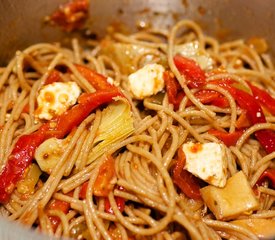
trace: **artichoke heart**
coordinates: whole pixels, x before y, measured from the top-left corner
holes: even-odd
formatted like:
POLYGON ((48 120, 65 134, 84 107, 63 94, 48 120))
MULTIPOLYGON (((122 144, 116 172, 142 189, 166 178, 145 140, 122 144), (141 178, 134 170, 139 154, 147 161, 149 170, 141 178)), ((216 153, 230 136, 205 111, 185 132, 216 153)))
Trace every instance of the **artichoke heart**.
POLYGON ((17 184, 17 191, 22 194, 33 194, 35 190, 35 187, 38 181, 40 176, 42 173, 40 169, 37 165, 33 163, 29 166, 23 179, 20 180, 17 184))
MULTIPOLYGON (((105 39, 105 40, 101 42, 101 53, 115 60, 118 64, 122 73, 128 75, 138 70, 134 64, 135 60, 138 56, 144 56, 144 65, 152 62, 154 56, 152 54, 153 48, 136 44, 130 43, 117 43, 119 42, 114 43, 114 42, 107 39, 105 39)), ((160 64, 165 66, 167 65, 167 61, 164 54, 160 56, 161 59, 160 64)))
POLYGON ((103 110, 101 122, 94 142, 94 146, 89 154, 87 163, 89 164, 103 154, 109 146, 115 143, 123 140, 134 132, 134 127, 132 114, 130 105, 125 98, 118 98, 117 101, 110 104, 103 110))
POLYGON ((41 170, 46 173, 51 174, 52 170, 56 166, 65 150, 65 149, 67 145, 66 139, 58 139, 53 137, 48 139, 41 144, 37 149, 35 153, 35 158, 41 170))

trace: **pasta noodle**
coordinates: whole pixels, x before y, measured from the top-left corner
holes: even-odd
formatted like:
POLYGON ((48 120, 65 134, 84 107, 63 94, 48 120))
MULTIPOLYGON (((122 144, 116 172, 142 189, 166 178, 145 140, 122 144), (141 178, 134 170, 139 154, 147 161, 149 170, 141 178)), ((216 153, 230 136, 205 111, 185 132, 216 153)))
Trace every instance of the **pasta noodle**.
MULTIPOLYGON (((48 172, 41 167, 36 158, 31 161, 38 167, 39 174, 34 186, 28 190, 29 182, 22 185, 28 187, 26 191, 14 186, 9 200, 1 205, 1 213, 10 220, 14 220, 53 236, 61 236, 79 239, 166 239, 258 239, 259 235, 254 231, 244 226, 236 224, 233 220, 263 219, 275 222, 275 207, 274 176, 259 180, 265 171, 274 171, 274 152, 268 152, 261 144, 262 138, 256 135, 261 131, 268 131, 273 136, 275 130, 274 117, 267 104, 261 103, 266 121, 255 123, 246 119, 246 125, 240 127, 242 117, 252 110, 243 109, 239 102, 229 89, 218 82, 230 80, 238 90, 252 96, 250 84, 266 91, 272 96, 275 92, 274 69, 271 57, 265 53, 259 52, 251 42, 242 40, 220 43, 215 39, 205 35, 197 24, 188 20, 181 20, 168 31, 164 30, 149 29, 130 35, 112 33, 99 42, 80 46, 76 38, 72 40, 72 50, 56 44, 40 43, 18 52, 6 67, 0 69, 0 164, 2 171, 8 163, 14 148, 22 135, 28 135, 40 130, 48 120, 37 118, 37 97, 54 73, 58 71, 61 83, 75 82, 84 94, 92 94, 98 91, 98 86, 93 85, 78 66, 83 65, 113 81, 113 87, 120 89, 130 106, 134 129, 131 134, 109 144, 103 150, 103 154, 90 161, 91 152, 101 144, 103 140, 97 140, 108 104, 101 106, 84 118, 79 125, 62 138, 62 151, 56 164, 48 172), (186 142, 194 142, 202 144, 213 142, 223 146, 225 150, 226 172, 226 181, 242 170, 258 203, 260 207, 247 211, 243 211, 229 218, 217 217, 204 197, 197 199, 190 198, 176 183, 175 174, 180 149, 186 142), (142 99, 137 99, 131 89, 128 76, 151 63, 162 65, 179 86, 175 98, 182 94, 178 108, 171 101, 167 84, 165 88, 158 93, 142 99), (203 86, 191 87, 188 78, 176 64, 174 57, 178 47, 189 43, 197 43, 196 57, 203 56, 211 60, 211 66, 204 69, 206 82, 203 86), (242 131, 235 143, 227 145, 219 136, 211 133, 212 129, 230 134, 242 131), (223 107, 211 100, 204 102, 197 96, 203 91, 217 94, 227 105, 223 107), (107 195, 97 195, 96 188, 99 181, 107 195), (267 179, 273 180, 273 185, 267 179), (113 166, 109 161, 113 160, 113 166)), ((20 178, 25 178, 30 168, 28 166, 20 178)), ((207 182, 199 181, 200 188, 207 186, 207 182)))

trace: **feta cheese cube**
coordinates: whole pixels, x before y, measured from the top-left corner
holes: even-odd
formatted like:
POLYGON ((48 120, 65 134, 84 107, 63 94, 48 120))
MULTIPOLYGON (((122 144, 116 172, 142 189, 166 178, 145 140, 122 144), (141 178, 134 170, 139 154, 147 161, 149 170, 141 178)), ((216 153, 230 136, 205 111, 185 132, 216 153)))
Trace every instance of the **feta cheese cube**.
POLYGON ((61 114, 65 112, 68 108, 76 103, 77 99, 81 92, 80 87, 74 82, 54 82, 54 83, 43 86, 39 92, 37 99, 38 107, 35 112, 35 116, 40 119, 44 119, 49 120, 56 116, 61 114))
POLYGON ((259 204, 247 179, 243 172, 240 171, 228 179, 226 186, 223 188, 218 188, 210 185, 205 187, 200 190, 202 197, 206 204, 213 213, 217 219, 221 219, 226 220, 234 218, 241 214, 247 214, 250 210, 250 212, 259 208, 259 204))
POLYGON ((195 41, 191 42, 179 45, 176 45, 174 49, 174 54, 179 54, 187 58, 193 59, 193 60, 197 62, 202 69, 207 70, 212 69, 213 67, 213 60, 209 55, 208 53, 200 50, 198 41, 195 41))
POLYGON ((133 73, 129 75, 129 83, 130 89, 136 99, 143 99, 147 97, 151 96, 161 91, 164 87, 164 83, 163 74, 165 70, 163 66, 159 64, 154 63, 152 64, 148 64, 144 66, 144 67, 133 73))
POLYGON ((210 184, 219 187, 224 187, 226 183, 226 170, 227 166, 225 156, 225 150, 223 144, 213 143, 205 143, 203 144, 199 143, 194 143, 191 142, 183 144, 182 149, 186 156, 186 160, 185 169, 194 175, 205 181, 210 184))

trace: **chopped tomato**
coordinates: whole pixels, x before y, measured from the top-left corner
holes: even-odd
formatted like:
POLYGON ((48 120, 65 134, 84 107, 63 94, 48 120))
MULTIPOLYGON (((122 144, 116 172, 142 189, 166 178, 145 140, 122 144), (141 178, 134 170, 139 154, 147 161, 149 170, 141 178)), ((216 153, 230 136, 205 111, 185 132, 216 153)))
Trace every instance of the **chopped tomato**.
POLYGON ((29 104, 27 103, 24 107, 22 111, 22 113, 29 113, 30 109, 29 108, 29 104))
MULTIPOLYGON (((117 206, 120 212, 123 212, 125 207, 125 199, 121 197, 117 197, 116 195, 115 199, 117 206)), ((112 214, 114 213, 112 207, 111 207, 109 199, 106 197, 104 200, 105 212, 112 214)))
POLYGON ((88 182, 84 182, 81 187, 79 194, 79 198, 81 199, 85 199, 86 198, 86 194, 88 185, 88 182))
POLYGON ((247 117, 247 114, 245 110, 243 110, 240 115, 236 122, 235 127, 236 125, 236 128, 240 129, 250 127, 251 125, 251 123, 247 117))
POLYGON ((263 182, 267 180, 272 184, 270 185, 274 188, 272 189, 275 189, 275 169, 268 169, 266 170, 265 170, 259 178, 256 184, 257 185, 259 186, 262 185, 263 182))
POLYGON ((60 5, 59 7, 49 18, 52 24, 58 25, 64 29, 66 31, 71 31, 79 29, 84 23, 88 16, 89 0, 72 0, 67 3, 60 5))
MULTIPOLYGON (((95 181, 93 189, 93 193, 95 196, 102 197, 107 197, 109 193, 113 188, 114 187, 111 183, 111 180, 114 178, 115 174, 115 170, 114 166, 115 162, 112 156, 108 156, 100 167, 98 176, 97 177, 95 181)), ((86 182, 82 185, 79 196, 81 199, 85 199, 88 185, 88 182, 86 182)))
MULTIPOLYGON (((55 199, 48 205, 47 210, 47 211, 52 210, 59 210, 66 214, 68 213, 70 207, 70 203, 61 200, 55 199)), ((53 231, 55 232, 57 228, 61 221, 59 217, 55 216, 49 216, 49 219, 52 225, 53 231)))
POLYGON ((100 167, 99 172, 99 173, 94 184, 94 187, 93 191, 95 196, 98 196, 107 197, 109 193, 113 188, 114 187, 111 183, 111 180, 114 178, 115 174, 115 165, 114 167, 115 162, 112 156, 108 156, 100 167))

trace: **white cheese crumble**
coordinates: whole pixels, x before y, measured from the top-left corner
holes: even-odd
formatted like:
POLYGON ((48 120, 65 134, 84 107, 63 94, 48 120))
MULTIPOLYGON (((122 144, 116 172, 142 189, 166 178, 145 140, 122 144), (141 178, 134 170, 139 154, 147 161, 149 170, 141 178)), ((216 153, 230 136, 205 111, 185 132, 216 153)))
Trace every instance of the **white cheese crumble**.
POLYGON ((144 67, 133 73, 129 75, 129 83, 130 89, 136 99, 143 99, 147 97, 151 96, 161 91, 164 87, 164 83, 163 74, 165 70, 163 66, 159 64, 153 63, 152 64, 148 64, 144 66, 144 67))
POLYGON ((203 143, 205 144, 198 143, 194 143, 191 142, 183 144, 182 149, 185 154, 186 158, 186 162, 185 169, 194 175, 205 181, 210 184, 219 187, 224 187, 226 183, 226 169, 227 167, 225 157, 225 150, 223 144, 213 143, 203 143))
POLYGON ((58 115, 60 115, 66 111, 69 107, 75 104, 81 92, 80 87, 74 82, 54 82, 54 83, 43 86, 39 92, 37 99, 38 107, 35 112, 35 116, 40 119, 44 119, 49 120, 58 115))
POLYGON ((107 82, 112 85, 114 85, 114 79, 110 77, 107 77, 107 82))
POLYGON ((107 81, 108 83, 117 87, 119 86, 119 83, 118 82, 114 82, 116 81, 111 77, 107 77, 107 81))

